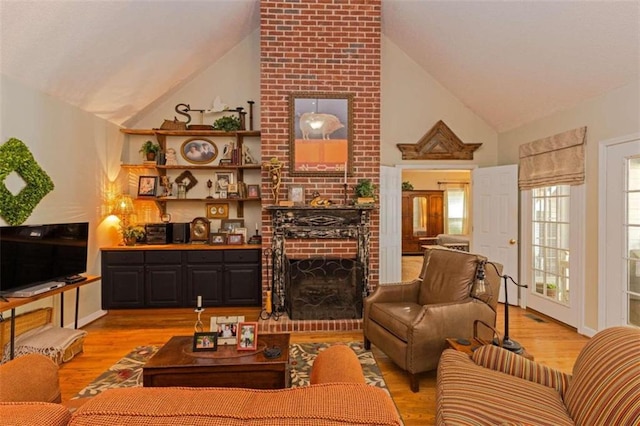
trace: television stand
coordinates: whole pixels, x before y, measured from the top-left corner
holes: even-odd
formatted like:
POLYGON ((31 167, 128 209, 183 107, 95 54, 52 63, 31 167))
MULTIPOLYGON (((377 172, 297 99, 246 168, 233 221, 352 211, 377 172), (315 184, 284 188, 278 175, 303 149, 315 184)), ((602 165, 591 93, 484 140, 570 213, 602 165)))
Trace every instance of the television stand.
POLYGON ((101 280, 101 276, 88 276, 86 279, 80 282, 65 285, 53 290, 38 294, 31 297, 19 298, 13 298, 9 297, 8 302, 0 301, 0 313, 11 309, 10 359, 14 359, 15 339, 15 321, 16 313, 15 311, 17 307, 23 306, 41 299, 51 297, 60 294, 60 326, 64 328, 64 293, 71 290, 76 290, 76 294, 74 318, 74 329, 78 328, 79 291, 81 286, 101 280))

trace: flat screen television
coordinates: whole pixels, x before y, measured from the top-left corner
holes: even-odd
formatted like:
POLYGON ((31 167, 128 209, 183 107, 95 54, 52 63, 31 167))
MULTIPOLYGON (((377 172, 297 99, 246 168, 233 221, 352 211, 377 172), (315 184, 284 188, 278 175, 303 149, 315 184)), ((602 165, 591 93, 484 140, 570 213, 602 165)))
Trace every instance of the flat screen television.
POLYGON ((62 281, 71 276, 86 272, 87 266, 88 242, 88 222, 75 223, 11 226, 0 227, 0 295, 33 287, 43 283, 62 281))

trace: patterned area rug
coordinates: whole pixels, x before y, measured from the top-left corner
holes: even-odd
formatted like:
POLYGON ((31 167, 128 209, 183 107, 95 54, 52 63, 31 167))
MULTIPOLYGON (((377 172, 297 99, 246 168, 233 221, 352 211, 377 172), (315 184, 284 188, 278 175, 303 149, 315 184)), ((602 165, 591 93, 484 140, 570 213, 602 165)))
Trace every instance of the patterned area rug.
MULTIPOLYGON (((107 389, 123 387, 133 387, 142 386, 142 367, 150 357, 158 351, 159 346, 139 346, 120 360, 81 391, 74 398, 84 398, 94 396, 107 389)), ((309 376, 313 362, 318 353, 331 345, 324 343, 301 343, 290 345, 290 363, 291 387, 309 385, 309 376)), ((366 351, 361 342, 349 342, 345 344, 352 348, 357 355, 362 366, 365 379, 368 384, 382 388, 388 391, 380 370, 371 351, 366 351)))

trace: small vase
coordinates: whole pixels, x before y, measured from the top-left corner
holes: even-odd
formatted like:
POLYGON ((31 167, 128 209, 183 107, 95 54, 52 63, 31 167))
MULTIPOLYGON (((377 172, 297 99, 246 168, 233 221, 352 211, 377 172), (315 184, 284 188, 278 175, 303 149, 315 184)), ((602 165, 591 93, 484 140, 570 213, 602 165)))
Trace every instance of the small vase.
POLYGON ((124 241, 126 246, 133 246, 135 245, 137 241, 136 237, 128 237, 124 239, 124 241))

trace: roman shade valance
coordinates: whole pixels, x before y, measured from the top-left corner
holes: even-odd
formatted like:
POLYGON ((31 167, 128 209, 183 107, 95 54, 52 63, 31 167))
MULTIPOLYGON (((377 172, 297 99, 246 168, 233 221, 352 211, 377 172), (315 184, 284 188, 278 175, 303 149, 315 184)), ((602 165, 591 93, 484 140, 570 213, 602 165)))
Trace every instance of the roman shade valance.
POLYGON ((525 144, 520 146, 519 181, 519 188, 523 190, 546 186, 563 184, 576 185, 584 183, 585 169, 584 165, 585 159, 584 150, 586 127, 581 127, 525 144))

